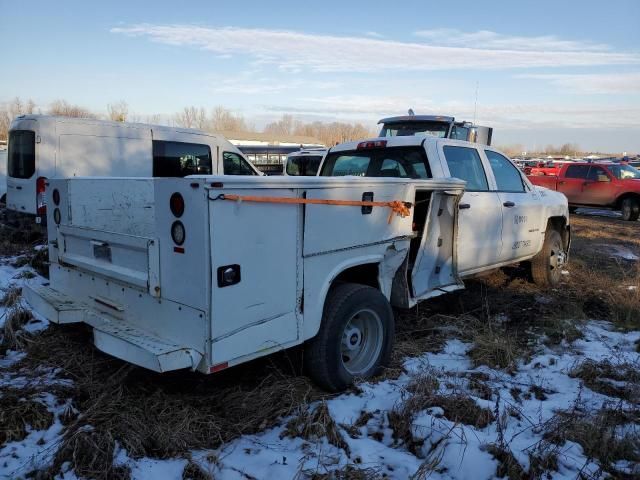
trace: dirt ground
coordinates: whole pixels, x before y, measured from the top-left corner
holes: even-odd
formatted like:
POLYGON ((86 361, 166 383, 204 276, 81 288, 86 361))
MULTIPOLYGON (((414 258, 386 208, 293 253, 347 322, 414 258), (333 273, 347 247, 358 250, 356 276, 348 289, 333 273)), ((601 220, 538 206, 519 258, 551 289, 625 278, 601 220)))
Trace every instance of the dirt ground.
MULTIPOLYGON (((94 478, 128 478, 128 472, 111 465, 116 441, 133 457, 166 458, 189 454, 191 450, 214 448, 241 435, 264 430, 316 400, 328 397, 304 377, 301 350, 295 349, 252 362, 212 376, 181 372, 157 375, 102 354, 93 347, 88 329, 76 326, 52 326, 38 335, 25 337, 23 345, 27 355, 9 368, 17 376, 38 376, 44 369, 55 368, 59 378, 72 380, 72 385, 59 384, 55 395, 72 400, 64 419, 65 429, 64 440, 47 475, 57 473, 65 462, 70 462, 78 475, 94 478)), ((475 363, 512 370, 518 361, 530 354, 534 338, 555 344, 581 337, 580 322, 589 319, 607 320, 622 329, 640 330, 640 268, 633 255, 640 256, 640 225, 606 217, 573 215, 571 259, 560 287, 543 292, 528 280, 525 266, 507 268, 468 282, 465 290, 428 301, 411 310, 398 312, 396 347, 391 364, 377 381, 402 374, 404 358, 428 351, 438 352, 447 338, 455 336, 475 344, 470 356, 475 363)), ((7 243, 8 254, 20 251, 7 243)))

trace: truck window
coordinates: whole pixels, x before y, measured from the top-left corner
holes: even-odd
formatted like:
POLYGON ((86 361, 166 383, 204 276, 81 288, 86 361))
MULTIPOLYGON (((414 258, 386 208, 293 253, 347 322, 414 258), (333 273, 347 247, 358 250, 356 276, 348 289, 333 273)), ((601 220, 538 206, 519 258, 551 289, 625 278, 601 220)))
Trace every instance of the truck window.
POLYGON ((443 148, 446 161, 448 165, 451 176, 467 181, 466 191, 488 191, 488 184, 485 172, 478 151, 474 148, 451 146, 445 146, 443 148))
POLYGON ((498 191, 509 192, 524 192, 525 190, 523 181, 518 169, 504 156, 496 152, 488 150, 485 151, 495 177, 498 191))
POLYGON ((223 167, 225 175, 256 175, 255 171, 251 168, 249 164, 239 155, 235 153, 231 152, 223 152, 223 167))
POLYGON ((640 171, 632 166, 628 165, 621 164, 619 165, 613 165, 609 166, 609 169, 614 176, 619 179, 640 179, 640 171))
POLYGON ((572 165, 567 168, 565 175, 566 178, 577 178, 586 179, 588 175, 589 165, 572 165))
POLYGON ((9 132, 7 173, 10 177, 23 179, 27 179, 33 176, 35 172, 35 132, 24 130, 16 130, 9 132))
POLYGON ((608 178, 609 178, 606 172, 602 167, 596 166, 591 166, 590 170, 589 171, 587 179, 590 180, 594 181, 598 181, 600 176, 604 176, 608 178))
POLYGON ((169 141, 153 140, 153 177, 182 177, 195 174, 208 175, 212 174, 212 167, 211 152, 208 145, 169 141))
POLYGON ((318 155, 310 156, 302 155, 304 156, 293 156, 289 157, 286 163, 286 170, 288 175, 295 176, 314 176, 316 175, 321 161, 323 157, 318 155))
POLYGON ((344 176, 349 175, 356 176, 379 177, 424 178, 430 178, 431 176, 424 149, 417 147, 395 147, 328 153, 321 174, 323 176, 344 176))

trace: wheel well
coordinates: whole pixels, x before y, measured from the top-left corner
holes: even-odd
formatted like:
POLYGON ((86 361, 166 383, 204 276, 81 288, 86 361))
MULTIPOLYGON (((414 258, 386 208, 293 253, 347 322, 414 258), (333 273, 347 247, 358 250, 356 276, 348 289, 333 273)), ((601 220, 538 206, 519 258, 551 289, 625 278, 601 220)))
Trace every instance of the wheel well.
POLYGON ((557 230, 560 234, 565 248, 569 247, 570 237, 570 229, 567 225, 567 221, 566 217, 562 216, 556 216, 548 218, 547 230, 552 229, 557 230))
POLYGON ((617 209, 621 209, 623 200, 627 199, 628 198, 635 198, 639 203, 640 201, 640 195, 636 193, 634 193, 628 192, 630 193, 625 193, 621 195, 616 199, 616 203, 615 206, 617 209))
POLYGON ((332 287, 338 283, 356 283, 370 286, 380 290, 379 279, 378 281, 379 273, 378 263, 369 263, 353 266, 343 271, 336 277, 332 280, 331 287, 332 287))

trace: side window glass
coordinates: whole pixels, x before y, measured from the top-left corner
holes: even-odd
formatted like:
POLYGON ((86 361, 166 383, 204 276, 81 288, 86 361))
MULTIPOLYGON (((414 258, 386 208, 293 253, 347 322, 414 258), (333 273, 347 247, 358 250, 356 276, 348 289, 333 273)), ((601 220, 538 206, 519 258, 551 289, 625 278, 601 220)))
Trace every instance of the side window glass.
POLYGON ((589 165, 573 165, 568 167, 565 176, 567 178, 579 178, 586 179, 589 169, 589 165))
POLYGON ((209 175, 212 171, 211 151, 208 145, 155 140, 153 143, 153 177, 182 177, 195 174, 204 175, 209 175))
POLYGON ((521 175, 516 167, 504 156, 493 151, 485 150, 488 159, 496 180, 497 188, 499 191, 512 192, 524 192, 525 190, 521 175))
POLYGON ((239 155, 235 153, 231 152, 223 152, 223 167, 225 175, 255 175, 255 173, 246 161, 239 155))
POLYGON ((591 166, 591 167, 588 174, 588 180, 597 181, 598 181, 603 177, 607 178, 608 180, 608 176, 605 170, 601 167, 595 166, 591 166))
POLYGON ((471 191, 488 191, 488 184, 485 172, 478 151, 474 148, 451 146, 446 146, 443 148, 446 161, 448 165, 451 176, 467 181, 466 190, 471 191))

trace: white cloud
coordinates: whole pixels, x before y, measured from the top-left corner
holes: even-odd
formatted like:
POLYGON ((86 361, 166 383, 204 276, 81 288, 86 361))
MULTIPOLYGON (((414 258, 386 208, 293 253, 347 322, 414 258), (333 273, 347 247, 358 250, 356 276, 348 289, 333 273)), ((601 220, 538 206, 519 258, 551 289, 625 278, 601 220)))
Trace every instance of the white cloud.
POLYGON ((631 73, 607 74, 527 74, 519 75, 516 77, 547 81, 567 91, 580 94, 636 94, 640 93, 640 72, 629 72, 631 73))
POLYGON ((223 93, 228 94, 254 95, 267 94, 275 94, 295 90, 319 90, 324 91, 339 88, 342 83, 335 81, 317 81, 294 78, 287 80, 262 76, 258 74, 242 74, 234 78, 213 76, 208 80, 211 84, 210 91, 217 94, 223 93))
MULTIPOLYGON (((499 129, 522 130, 533 128, 640 128, 640 106, 603 105, 582 105, 576 106, 552 104, 484 104, 480 103, 477 112, 477 123, 499 129)), ((404 114, 410 106, 418 114, 431 114, 452 115, 461 120, 474 120, 474 104, 455 101, 442 102, 424 98, 383 96, 375 97, 356 95, 344 95, 319 98, 298 98, 293 103, 298 106, 269 105, 264 107, 266 111, 302 115, 327 115, 372 123, 385 116, 404 114)))
POLYGON ((218 54, 245 55, 253 59, 254 64, 276 65, 284 71, 298 72, 304 69, 320 72, 345 72, 418 71, 466 69, 491 69, 632 64, 640 64, 640 55, 598 50, 595 45, 591 50, 580 49, 571 42, 550 41, 546 44, 558 47, 539 50, 517 50, 506 45, 500 49, 486 48, 482 44, 447 46, 359 37, 345 37, 276 30, 223 27, 203 27, 188 25, 164 25, 141 24, 112 28, 110 32, 137 37, 146 37, 153 41, 171 45, 196 47, 218 54))
POLYGON ((455 29, 433 29, 414 32, 415 35, 428 41, 434 45, 475 48, 480 49, 526 51, 541 52, 603 52, 611 50, 607 45, 584 41, 575 41, 563 40, 553 35, 532 37, 516 36, 500 34, 492 31, 483 30, 475 32, 465 32, 455 29))

